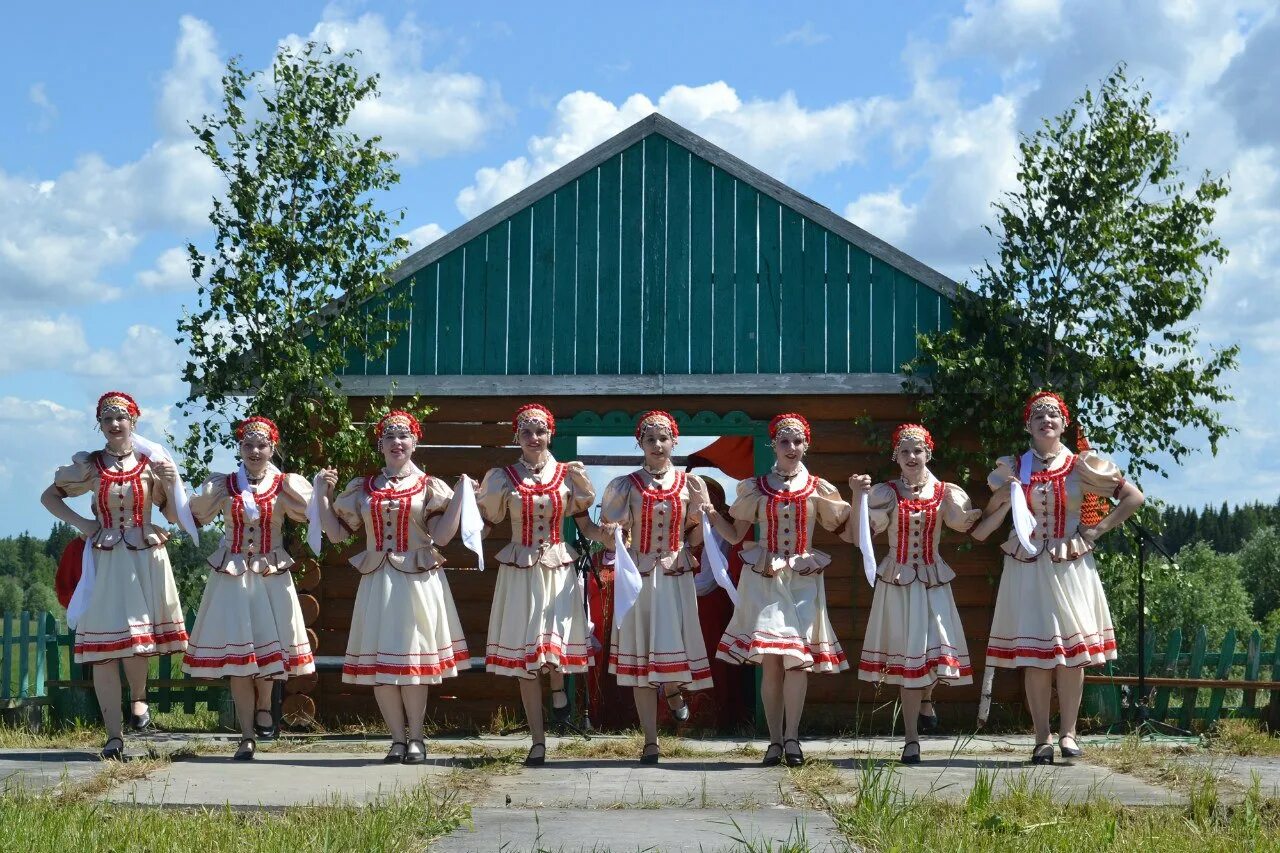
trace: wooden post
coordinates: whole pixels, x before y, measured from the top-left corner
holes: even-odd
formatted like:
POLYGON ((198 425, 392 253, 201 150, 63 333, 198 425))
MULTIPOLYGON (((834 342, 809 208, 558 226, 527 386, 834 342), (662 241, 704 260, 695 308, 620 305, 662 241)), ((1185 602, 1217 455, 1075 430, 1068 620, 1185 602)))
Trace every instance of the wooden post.
POLYGON ((22 611, 20 615, 18 681, 17 698, 24 699, 29 696, 28 683, 30 675, 29 670, 30 655, 29 650, 29 645, 31 641, 30 624, 31 614, 27 611, 22 611))
MULTIPOLYGON (((1280 731, 1280 691, 1272 690, 1270 694, 1270 702, 1268 711, 1267 726, 1270 732, 1280 731)), ((1272 655, 1272 680, 1280 680, 1280 632, 1275 639, 1272 655)))
MULTIPOLYGON (((1200 678, 1204 667, 1207 647, 1207 633, 1203 624, 1198 630, 1192 645, 1191 656, 1187 674, 1187 678, 1200 678)), ((1178 727, 1184 730, 1190 730, 1191 723, 1194 716, 1198 689, 1193 687, 1182 690, 1182 706, 1179 716, 1178 727)))
POLYGON ((11 697, 12 661, 11 645, 13 640, 12 624, 13 614, 6 611, 3 618, 3 633, 0 637, 0 701, 8 701, 11 697))
MULTIPOLYGON (((1258 681, 1261 665, 1261 633, 1255 629, 1249 638, 1244 677, 1246 681, 1258 681)), ((1257 690, 1245 690, 1242 700, 1241 716, 1257 717, 1256 702, 1257 690)))
MULTIPOLYGON (((46 644, 52 615, 45 611, 36 615, 36 629, 35 670, 33 674, 32 696, 42 697, 46 696, 47 662, 47 648, 46 644)), ((56 632, 56 622, 53 628, 56 632)))
MULTIPOLYGON (((1234 663, 1236 636, 1236 629, 1230 629, 1224 638, 1219 655, 1216 678, 1221 680, 1227 678, 1234 663)), ((1220 713, 1225 696, 1226 688, 1216 688, 1211 691, 1209 705, 1206 719, 1208 724, 1215 723, 1220 713)))
MULTIPOLYGON (((1182 633, 1180 627, 1176 627, 1170 632, 1167 642, 1164 661, 1164 675, 1168 677, 1176 677, 1181 653, 1182 633)), ((1163 722, 1168 716, 1170 693, 1170 687, 1159 687, 1156 692, 1155 702, 1153 703, 1152 718, 1157 721, 1163 722)))

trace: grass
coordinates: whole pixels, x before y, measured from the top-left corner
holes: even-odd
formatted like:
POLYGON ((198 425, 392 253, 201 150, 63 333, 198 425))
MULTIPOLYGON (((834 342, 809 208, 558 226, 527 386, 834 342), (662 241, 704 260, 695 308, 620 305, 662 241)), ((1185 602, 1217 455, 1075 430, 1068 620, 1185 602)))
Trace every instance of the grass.
POLYGON ((1259 721, 1245 718, 1227 718, 1219 721, 1206 735, 1206 742, 1211 751, 1226 755, 1241 756, 1280 756, 1280 738, 1265 731, 1259 721))

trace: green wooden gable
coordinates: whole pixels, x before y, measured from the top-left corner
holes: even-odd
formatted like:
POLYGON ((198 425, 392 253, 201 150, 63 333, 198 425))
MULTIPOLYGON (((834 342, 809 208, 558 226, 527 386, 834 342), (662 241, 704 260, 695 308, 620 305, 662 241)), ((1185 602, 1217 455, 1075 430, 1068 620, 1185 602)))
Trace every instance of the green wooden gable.
MULTIPOLYGON (((409 294, 408 327, 383 359, 350 363, 342 381, 354 393, 373 392, 411 377, 487 377, 495 382, 409 382, 415 388, 497 393, 513 386, 499 377, 757 376, 760 381, 795 375, 881 378, 857 387, 895 389, 900 365, 916 355, 916 333, 948 327, 957 284, 830 211, 656 113, 402 262, 389 295, 409 294)), ((364 311, 388 311, 390 297, 364 305, 364 311)), ((704 389, 712 394, 723 384, 712 379, 704 389)))

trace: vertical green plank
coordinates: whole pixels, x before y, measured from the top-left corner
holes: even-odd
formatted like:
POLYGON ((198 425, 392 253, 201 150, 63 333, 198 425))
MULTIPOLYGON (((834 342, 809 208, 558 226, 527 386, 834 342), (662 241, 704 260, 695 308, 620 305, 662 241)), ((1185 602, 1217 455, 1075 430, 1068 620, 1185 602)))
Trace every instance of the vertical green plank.
POLYGON ((555 243, 555 196, 547 196, 535 203, 532 212, 532 247, 533 251, 532 288, 533 310, 531 315, 529 373, 540 375, 551 373, 552 349, 552 319, 551 300, 553 292, 555 243))
POLYGON ((482 352, 483 373, 491 375, 503 375, 507 373, 508 354, 510 343, 508 335, 508 306, 511 288, 508 279, 508 257, 511 239, 511 221, 507 220, 488 232, 484 276, 484 306, 482 352))
POLYGON ((158 659, 158 678, 162 683, 159 692, 158 703, 161 711, 167 712, 172 710, 172 660, 170 655, 161 655, 158 659))
POLYGON ((411 318, 412 288, 413 280, 409 279, 398 283, 390 291, 390 319, 400 327, 393 333, 392 346, 388 353, 386 372, 390 375, 404 375, 409 372, 412 338, 412 333, 410 324, 411 318))
POLYGON ((44 630, 49 614, 43 611, 35 615, 34 646, 35 659, 32 674, 29 695, 38 697, 45 695, 46 670, 47 665, 46 656, 46 648, 44 630))
POLYGON ((669 142, 667 166, 666 291, 666 333, 664 366, 667 373, 684 374, 690 372, 690 327, 689 322, 691 302, 689 241, 690 223, 690 152, 669 142))
MULTIPOLYGON (((1182 634, 1180 627, 1176 627, 1169 633, 1164 660, 1164 667, 1160 674, 1165 677, 1176 677, 1178 664, 1181 652, 1182 634)), ((1153 709, 1153 718, 1158 721, 1164 721, 1168 714, 1170 687, 1165 686, 1157 689, 1153 709)))
POLYGON ((826 354, 825 371, 832 373, 844 373, 849 371, 849 341, 847 323, 849 314, 848 259, 848 243, 828 231, 826 235, 826 354))
MULTIPOLYGON (((1186 677, 1190 679, 1197 679, 1201 677, 1204 666, 1207 647, 1207 633, 1205 627, 1201 624, 1193 641, 1188 671, 1186 677)), ((1182 704, 1178 719, 1178 727, 1185 730, 1189 730, 1195 711, 1198 688, 1190 687, 1181 690, 1182 704)))
POLYGON ((368 355, 375 345, 381 345, 386 339, 385 335, 376 330, 376 325, 381 325, 387 316, 389 300, 385 292, 373 297, 361 306, 360 310, 365 318, 366 352, 363 369, 364 375, 371 376, 379 376, 386 375, 386 352, 376 356, 368 355))
POLYGON ((524 375, 529 373, 530 314, 532 309, 531 266, 531 242, 532 208, 526 208, 513 216, 510 222, 510 248, 508 262, 509 284, 507 328, 509 336, 507 344, 507 374, 512 375, 524 375))
POLYGON ((735 373, 759 373, 759 342, 757 332, 758 310, 757 255, 757 210, 759 194, 754 188, 739 181, 736 186, 735 213, 735 266, 736 342, 735 373))
POLYGON ((644 161, 643 142, 639 142, 623 152, 621 167, 621 278, 620 295, 622 323, 619 329, 619 373, 624 374, 637 374, 641 373, 639 325, 635 320, 641 316, 643 227, 644 161))
POLYGON ((666 289, 666 241, 667 139, 658 135, 651 135, 644 140, 644 224, 642 338, 641 345, 641 372, 651 374, 664 372, 666 289))
POLYGON ((690 324, 692 331, 690 345, 691 372, 697 374, 710 374, 713 367, 713 279, 712 274, 714 237, 712 228, 714 168, 700 157, 692 157, 690 164, 690 233, 689 237, 691 293, 690 308, 690 324))
POLYGON ((30 675, 29 645, 31 641, 30 624, 31 614, 27 611, 22 611, 20 615, 19 636, 18 689, 18 698, 25 698, 29 695, 28 690, 28 683, 30 675))
POLYGON ((12 671, 13 613, 6 611, 3 616, 3 633, 0 637, 0 700, 8 700, 12 697, 11 688, 12 671))
POLYGON ((599 173, 593 168, 579 179, 577 227, 577 262, 576 285, 577 289, 575 331, 576 337, 575 372, 581 374, 595 374, 597 370, 597 358, 599 342, 597 321, 598 291, 597 267, 598 263, 598 211, 599 173))
MULTIPOLYGON (((1268 727, 1273 732, 1280 730, 1280 690, 1269 690, 1268 727)), ((1280 681, 1280 632, 1274 639, 1274 644, 1271 656, 1271 682, 1280 681)))
POLYGON ((780 370, 784 373, 794 373, 805 372, 804 344, 806 328, 804 281, 803 220, 799 214, 787 207, 781 207, 781 308, 780 313, 783 341, 780 370))
POLYGON ((464 247, 459 247, 448 253, 439 261, 438 308, 439 313, 436 332, 437 375, 459 375, 462 370, 461 338, 462 334, 462 305, 464 258, 464 247))
POLYGON ((948 331, 952 328, 954 305, 951 300, 945 297, 941 297, 940 301, 938 323, 938 330, 944 332, 948 331))
POLYGON ((936 331, 939 327, 939 316, 942 298, 938 292, 922 284, 917 284, 916 291, 916 329, 919 334, 926 334, 936 331))
MULTIPOLYGON (((1260 632, 1255 629, 1251 634, 1248 642, 1244 676, 1244 680, 1250 682, 1257 682, 1261 666, 1261 646, 1262 640, 1260 632)), ((1242 711, 1244 716, 1256 716, 1256 705, 1257 689, 1245 690, 1242 700, 1242 711)))
POLYGON ((898 373, 902 364, 913 359, 916 352, 916 299, 917 291, 920 286, 914 279, 899 271, 894 271, 895 286, 894 307, 894 358, 893 371, 898 373))
POLYGON ((462 373, 474 375, 485 372, 487 285, 486 277, 488 246, 492 234, 483 234, 471 241, 465 246, 462 301, 462 373))
POLYGON ((57 621, 53 614, 45 612, 41 621, 41 634, 40 638, 41 656, 38 660, 38 695, 48 695, 47 680, 61 680, 61 657, 58 644, 58 630, 57 621), (42 661, 44 666, 39 666, 42 661))
POLYGON ((827 346, 826 308, 826 230, 805 220, 802 224, 803 237, 803 297, 805 333, 802 346, 802 371, 808 373, 822 373, 826 371, 827 346))
POLYGON ((893 343, 894 323, 894 272, 892 268, 877 258, 871 258, 871 372, 888 373, 896 372, 893 343))
POLYGON ((712 337, 712 373, 724 374, 733 373, 736 341, 736 322, 733 273, 735 231, 734 227, 736 182, 729 174, 719 169, 713 169, 712 209, 713 223, 712 265, 713 289, 711 333, 712 337))
POLYGON ((780 373, 782 340, 780 319, 781 301, 781 265, 780 232, 781 211, 778 202, 766 195, 758 194, 758 254, 759 280, 757 306, 759 335, 757 346, 759 373, 780 373))
POLYGON ((848 260, 850 284, 849 325, 850 347, 850 373, 869 373, 872 369, 872 298, 871 257, 861 249, 851 246, 848 251, 848 260))
MULTIPOLYGON (((1220 680, 1228 678, 1234 661, 1236 638, 1236 632, 1234 628, 1229 630, 1223 640, 1219 655, 1218 666, 1214 677, 1220 680)), ((1227 689, 1219 687, 1211 690, 1209 706, 1207 712, 1207 721, 1210 725, 1217 720, 1220 714, 1227 689)))
POLYGON ((552 373, 569 375, 575 373, 574 354, 577 331, 575 322, 576 294, 577 203, 578 183, 574 182, 555 192, 555 221, 553 291, 550 303, 552 315, 552 373))
POLYGON ((621 156, 609 159, 599 167, 598 217, 598 291, 596 336, 598 343, 599 358, 597 368, 598 374, 617 374, 619 370, 620 286, 621 224, 619 195, 621 188, 621 156))
POLYGON ((436 373, 436 332, 439 265, 435 262, 414 274, 412 321, 412 339, 410 365, 410 373, 414 375, 430 375, 436 373))

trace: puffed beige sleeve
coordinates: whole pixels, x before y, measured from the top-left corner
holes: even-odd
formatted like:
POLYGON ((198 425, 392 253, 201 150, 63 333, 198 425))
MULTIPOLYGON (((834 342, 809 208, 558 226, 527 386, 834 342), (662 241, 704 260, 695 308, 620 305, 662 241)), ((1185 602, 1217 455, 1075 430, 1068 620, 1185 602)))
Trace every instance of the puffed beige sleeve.
POLYGON ((607 485, 602 498, 600 519, 602 523, 615 523, 620 525, 625 529, 630 529, 632 522, 630 510, 630 497, 632 485, 630 478, 624 475, 613 479, 607 485))
POLYGON ((296 522, 307 522, 307 507, 311 500, 314 489, 313 484, 301 475, 293 473, 285 473, 283 477, 281 493, 277 500, 284 509, 287 517, 296 522))
POLYGON ((592 484, 587 474, 585 465, 577 461, 565 463, 566 471, 566 481, 570 490, 569 504, 566 510, 566 515, 575 516, 585 513, 594 503, 596 495, 592 484))
POLYGON ((504 468, 493 468, 486 473, 482 481, 477 498, 478 507, 483 520, 486 524, 493 525, 503 520, 507 513, 507 497, 513 486, 504 468))
POLYGON ((215 473, 203 482, 198 490, 190 497, 189 504, 193 516, 197 524, 202 527, 212 522, 222 510, 223 504, 227 497, 227 490, 226 485, 227 475, 215 473))
POLYGON ((942 506, 942 513, 944 522, 948 527, 963 533, 968 532, 981 517, 982 511, 973 507, 971 500, 965 491, 957 485, 946 483, 942 506))
POLYGON ((838 489, 831 483, 819 477, 813 494, 817 515, 817 521, 825 530, 836 531, 848 522, 851 510, 850 504, 842 498, 838 489))
POLYGON ((454 493, 447 483, 439 478, 432 476, 427 478, 424 490, 424 517, 429 517, 443 513, 453 498, 454 493))
POLYGON ((753 477, 739 482, 734 500, 729 511, 730 516, 737 521, 747 521, 755 523, 762 520, 761 507, 765 499, 759 490, 757 480, 753 477))
POLYGON ((999 458, 993 471, 989 474, 987 481, 989 488, 994 492, 1006 487, 1010 477, 1016 477, 1015 469, 1015 459, 1012 455, 999 458))
POLYGON ((1076 465, 1083 492, 1110 498, 1118 496, 1126 481, 1120 469, 1111 461, 1092 450, 1086 450, 1079 453, 1076 465))
POLYGON ((176 501, 172 500, 170 495, 171 485, 163 479, 148 466, 146 473, 148 480, 149 497, 153 506, 160 511, 164 518, 172 524, 179 524, 180 520, 178 515, 176 501))
POLYGON ((364 477, 358 477, 349 481, 346 487, 333 502, 333 511, 345 528, 351 533, 359 529, 363 523, 361 502, 364 492, 364 477))
POLYGON ((874 485, 868 495, 868 520, 872 535, 881 533, 888 528, 897 509, 898 495, 887 482, 874 485))
POLYGON ((93 463, 91 454, 87 452, 79 452, 74 455, 71 463, 56 469, 53 481, 53 486, 62 497, 75 497, 91 491, 96 477, 96 468, 93 463))

